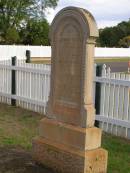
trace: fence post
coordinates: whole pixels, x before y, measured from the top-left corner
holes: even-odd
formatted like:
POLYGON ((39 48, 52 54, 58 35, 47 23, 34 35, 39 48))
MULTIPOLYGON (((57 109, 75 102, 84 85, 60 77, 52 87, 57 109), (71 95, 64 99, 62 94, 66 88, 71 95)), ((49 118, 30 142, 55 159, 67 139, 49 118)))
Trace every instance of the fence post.
MULTIPOLYGON (((16 95, 16 74, 15 70, 12 70, 11 83, 11 93, 12 95, 16 95)), ((16 62, 17 58, 15 55, 13 58, 12 56, 12 66, 16 66, 16 62)), ((13 99, 11 99, 11 104, 12 106, 16 106, 16 99, 11 98, 13 99)))
POLYGON ((31 51, 30 50, 26 50, 26 63, 30 63, 31 61, 31 51))
MULTIPOLYGON (((95 104, 96 114, 100 114, 100 110, 101 96, 101 83, 97 82, 96 81, 95 94, 95 104)), ((102 75, 102 66, 100 63, 98 66, 97 64, 96 71, 96 76, 101 77, 102 75)), ((98 127, 99 127, 99 121, 96 120, 95 122, 95 126, 98 127)))

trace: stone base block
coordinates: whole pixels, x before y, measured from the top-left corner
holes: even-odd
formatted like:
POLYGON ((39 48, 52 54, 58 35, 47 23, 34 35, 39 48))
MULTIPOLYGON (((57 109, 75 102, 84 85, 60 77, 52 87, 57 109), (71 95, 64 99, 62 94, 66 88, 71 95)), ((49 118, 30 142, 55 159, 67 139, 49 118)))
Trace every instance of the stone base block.
POLYGON ((82 150, 92 150, 100 147, 101 145, 101 136, 102 132, 101 129, 95 127, 89 128, 83 128, 71 125, 70 125, 52 120, 52 119, 45 118, 41 120, 40 125, 39 132, 39 136, 40 136, 49 140, 68 146, 82 150))
POLYGON ((44 138, 39 138, 41 137, 37 138, 33 141, 33 155, 34 159, 41 163, 47 167, 50 168, 58 173, 106 173, 107 171, 107 151, 101 148, 100 148, 93 150, 84 151, 64 146, 64 145, 52 142, 44 138))

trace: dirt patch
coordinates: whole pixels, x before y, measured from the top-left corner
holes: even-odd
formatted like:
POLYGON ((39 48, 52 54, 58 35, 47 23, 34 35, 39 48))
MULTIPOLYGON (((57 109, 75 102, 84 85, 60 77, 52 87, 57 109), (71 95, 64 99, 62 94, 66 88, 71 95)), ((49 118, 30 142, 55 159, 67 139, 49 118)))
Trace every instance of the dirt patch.
POLYGON ((41 165, 37 163, 32 159, 31 154, 32 153, 27 152, 24 150, 20 148, 7 148, 3 147, 5 148, 0 148, 0 173, 54 173, 54 172, 45 168, 41 165))

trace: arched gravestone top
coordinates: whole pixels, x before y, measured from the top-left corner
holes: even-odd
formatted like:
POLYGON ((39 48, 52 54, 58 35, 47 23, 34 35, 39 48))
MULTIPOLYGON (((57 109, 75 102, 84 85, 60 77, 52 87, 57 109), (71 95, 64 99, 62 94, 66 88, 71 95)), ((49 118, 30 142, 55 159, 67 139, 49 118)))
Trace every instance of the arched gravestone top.
POLYGON ((70 17, 74 17, 72 18, 76 20, 80 23, 84 33, 84 38, 86 35, 86 39, 88 39, 88 37, 98 37, 99 35, 99 34, 96 22, 92 14, 88 11, 86 9, 74 7, 67 7, 63 9, 55 16, 55 17, 51 25, 50 36, 51 41, 53 42, 53 38, 56 36, 54 35, 56 30, 61 21, 65 19, 63 18, 70 17))
POLYGON ((95 20, 91 14, 86 10, 80 8, 72 7, 67 7, 59 12, 54 19, 51 27, 50 34, 52 50, 52 60, 51 83, 51 88, 49 100, 47 108, 47 115, 49 118, 56 119, 57 121, 79 126, 84 127, 92 127, 94 123, 95 115, 95 111, 93 105, 93 98, 92 94, 93 88, 93 62, 94 52, 95 40, 98 35, 98 31, 95 20))

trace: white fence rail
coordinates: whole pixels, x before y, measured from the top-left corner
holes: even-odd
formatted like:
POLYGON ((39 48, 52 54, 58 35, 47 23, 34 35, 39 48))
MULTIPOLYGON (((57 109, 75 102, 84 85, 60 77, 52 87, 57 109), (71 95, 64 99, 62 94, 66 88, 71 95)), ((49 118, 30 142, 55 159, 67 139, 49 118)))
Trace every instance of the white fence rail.
POLYGON ((96 120, 99 120, 99 127, 103 129, 105 131, 114 134, 118 136, 122 136, 130 139, 130 74, 118 73, 111 73, 110 68, 106 69, 106 68, 105 64, 102 69, 102 76, 100 77, 95 77, 95 81, 100 83, 101 85, 101 91, 100 110, 100 115, 96 115, 96 120))
MULTIPOLYGON (((0 64, 0 102, 11 104, 11 99, 17 99, 16 105, 21 107, 35 111, 41 113, 45 113, 45 109, 48 98, 50 87, 50 66, 41 64, 28 64, 18 59, 16 66, 11 66, 11 60, 6 61, 1 61, 0 64), (12 70, 16 70, 16 93, 14 96, 11 92, 11 80, 12 70)), ((120 136, 122 136, 130 139, 130 74, 116 73, 111 73, 110 68, 106 69, 106 67, 104 64, 102 71, 102 77, 95 77, 94 82, 99 82, 101 85, 101 98, 100 111, 99 115, 96 115, 96 120, 100 121, 99 125, 104 131, 120 136)))

